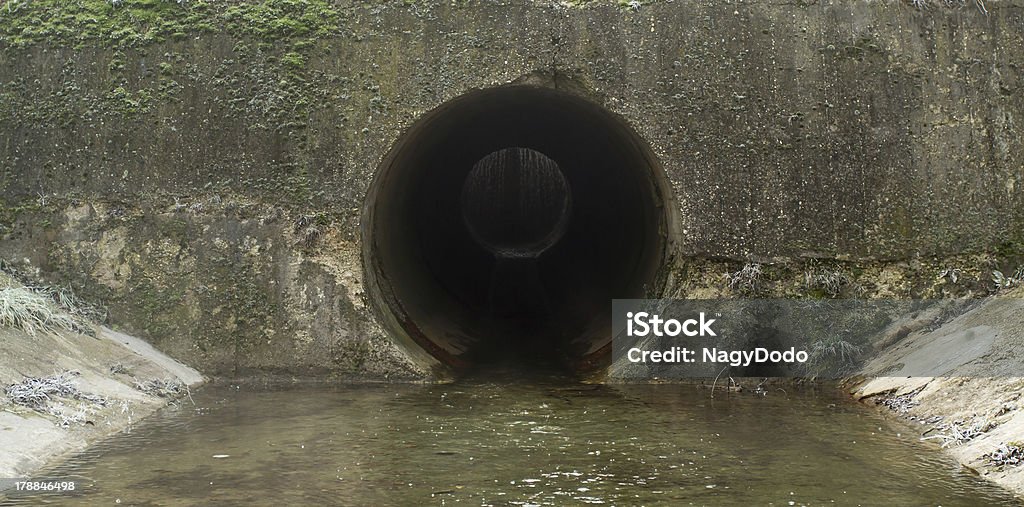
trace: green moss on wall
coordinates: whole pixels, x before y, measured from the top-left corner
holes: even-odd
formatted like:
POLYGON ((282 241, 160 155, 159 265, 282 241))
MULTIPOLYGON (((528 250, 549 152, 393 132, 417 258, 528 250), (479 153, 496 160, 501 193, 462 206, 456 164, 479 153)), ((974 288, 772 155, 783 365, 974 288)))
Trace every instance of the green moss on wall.
POLYGON ((340 14, 329 2, 322 0, 265 0, 257 2, 216 2, 194 1, 181 3, 164 0, 122 0, 115 2, 108 0, 11 0, 0 12, 0 41, 14 47, 22 47, 47 42, 61 45, 74 44, 78 46, 128 47, 223 30, 233 34, 254 37, 266 42, 294 41, 301 38, 318 38, 334 32, 338 26, 340 14))
POLYGON ((28 212, 39 211, 42 207, 37 200, 27 200, 19 202, 11 202, 0 199, 0 234, 6 233, 10 231, 14 228, 15 223, 20 216, 28 212))
POLYGON ((217 14, 210 3, 199 1, 182 4, 160 0, 133 0, 116 5, 108 0, 13 0, 0 12, 0 41, 12 46, 21 47, 43 42, 78 45, 91 44, 103 46, 134 46, 164 40, 176 34, 193 33, 215 30, 217 14))
POLYGON ((58 85, 42 86, 14 74, 8 82, 0 82, 0 119, 31 128, 93 126, 101 122, 131 120, 160 121, 144 114, 160 114, 166 104, 178 102, 182 91, 200 86, 224 91, 211 96, 213 101, 250 130, 274 130, 288 137, 305 128, 309 109, 325 92, 325 77, 306 66, 320 39, 338 33, 342 15, 328 0, 274 0, 221 2, 158 0, 14 0, 0 10, 0 47, 28 49, 37 46, 113 49, 101 72, 81 74, 75 69, 64 69, 58 85), (232 57, 226 57, 209 82, 203 82, 195 69, 189 67, 190 58, 177 53, 149 54, 149 45, 166 40, 202 37, 206 35, 236 40, 232 57), (151 57, 158 60, 153 71, 140 71, 151 57), (107 85, 96 87, 96 77, 107 85))
POLYGON ((282 40, 293 40, 299 38, 316 38, 329 35, 338 29, 339 15, 330 3, 322 0, 265 0, 261 2, 243 2, 230 6, 218 17, 225 22, 226 30, 235 34, 253 37, 266 42, 278 42, 282 40))

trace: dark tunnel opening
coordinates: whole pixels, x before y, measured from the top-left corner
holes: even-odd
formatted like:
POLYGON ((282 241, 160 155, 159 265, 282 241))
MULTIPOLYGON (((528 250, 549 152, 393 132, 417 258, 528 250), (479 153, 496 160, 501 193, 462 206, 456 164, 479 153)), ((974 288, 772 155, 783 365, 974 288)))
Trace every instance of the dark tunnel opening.
POLYGON ((458 369, 496 362, 527 366, 557 366, 579 371, 601 368, 610 361, 610 304, 612 298, 638 298, 658 293, 658 275, 666 250, 667 216, 663 173, 643 141, 619 118, 587 100, 565 92, 534 86, 510 86, 468 93, 427 114, 401 137, 381 165, 367 199, 364 224, 364 254, 370 295, 390 332, 412 356, 458 369))

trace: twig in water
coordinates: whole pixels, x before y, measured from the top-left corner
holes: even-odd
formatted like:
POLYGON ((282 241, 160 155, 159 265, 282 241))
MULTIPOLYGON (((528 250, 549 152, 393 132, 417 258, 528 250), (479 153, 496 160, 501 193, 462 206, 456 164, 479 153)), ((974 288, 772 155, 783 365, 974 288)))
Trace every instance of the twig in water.
POLYGON ((721 375, 728 367, 729 366, 727 366, 722 369, 716 377, 713 383, 713 384, 710 397, 713 399, 714 397, 714 391, 717 384, 718 379, 721 375))

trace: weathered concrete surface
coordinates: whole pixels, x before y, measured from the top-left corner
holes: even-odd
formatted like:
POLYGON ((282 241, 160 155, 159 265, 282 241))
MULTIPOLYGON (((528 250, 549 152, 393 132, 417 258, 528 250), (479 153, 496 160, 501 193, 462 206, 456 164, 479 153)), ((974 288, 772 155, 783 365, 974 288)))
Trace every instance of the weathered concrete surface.
POLYGON ((311 21, 270 0, 258 3, 257 24, 236 3, 194 6, 187 16, 161 4, 162 22, 117 22, 68 21, 76 30, 60 30, 45 14, 50 2, 31 3, 4 17, 0 55, 0 194, 5 202, 0 255, 50 281, 69 281, 85 295, 110 304, 112 322, 209 373, 231 374, 262 371, 405 377, 423 374, 391 346, 362 288, 361 219, 367 189, 390 147, 420 115, 468 91, 541 75, 543 82, 584 95, 625 119, 650 144, 671 183, 677 222, 666 291, 674 295, 728 290, 723 275, 747 260, 771 261, 781 294, 797 293, 807 257, 840 262, 861 285, 909 296, 931 287, 944 268, 978 272, 970 282, 985 286, 992 266, 1017 267, 1024 228, 1021 75, 1024 57, 1024 3, 988 2, 988 16, 973 7, 921 9, 894 2, 651 2, 634 9, 598 0, 581 7, 557 2, 307 2, 318 14, 311 21))
POLYGON ((1024 346, 1024 314, 1021 309, 1024 287, 1004 293, 1005 300, 991 299, 941 325, 917 330, 892 344, 858 373, 866 378, 851 390, 856 397, 881 403, 914 425, 925 439, 934 440, 962 463, 989 479, 1020 494, 1024 492, 1024 468, 1000 464, 992 460, 990 454, 1007 445, 1020 447, 1024 428, 1024 412, 1020 402, 1024 381, 1020 376, 1024 346), (929 377, 900 375, 899 368, 924 359, 935 368, 929 377), (956 432, 971 434, 969 438, 955 439, 956 432), (937 342, 946 345, 940 349, 936 347, 937 342))
MULTIPOLYGON (((31 477, 34 472, 105 437, 125 429, 171 401, 152 392, 140 389, 138 384, 155 380, 179 382, 186 386, 196 387, 205 380, 197 371, 172 359, 135 338, 98 326, 95 337, 73 332, 42 332, 31 335, 19 329, 0 328, 0 476, 8 479, 31 477), (21 382, 27 377, 45 377, 66 371, 77 372, 73 381, 80 392, 103 398, 104 404, 51 394, 48 404, 54 413, 44 413, 12 402, 4 395, 7 385, 21 382), (57 414, 70 420, 63 427, 57 414)), ((15 285, 6 274, 0 273, 0 287, 15 285)))

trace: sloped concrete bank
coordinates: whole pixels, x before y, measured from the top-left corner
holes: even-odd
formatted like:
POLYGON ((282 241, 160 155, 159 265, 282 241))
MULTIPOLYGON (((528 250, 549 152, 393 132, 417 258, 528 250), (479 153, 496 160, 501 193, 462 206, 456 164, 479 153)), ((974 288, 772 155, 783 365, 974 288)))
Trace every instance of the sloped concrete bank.
POLYGON ((933 325, 936 314, 910 316, 894 326, 889 336, 882 338, 892 343, 883 352, 860 371, 861 380, 855 381, 850 392, 858 399, 875 404, 911 425, 925 439, 944 449, 966 467, 1024 497, 1024 375, 1024 286, 1016 290, 990 299, 940 325, 933 325), (929 376, 900 376, 899 372, 908 368, 920 373, 923 366, 930 369, 929 376), (906 336, 893 341, 893 334, 906 336))
MULTIPOLYGON (((80 331, 52 328, 27 330, 0 326, 0 478, 34 478, 37 471, 109 435, 131 429, 132 425, 168 403, 188 403, 188 391, 205 381, 197 371, 170 358, 139 339, 104 327, 84 323, 80 331)), ((32 293, 20 292, 22 287, 4 274, 0 274, 0 298, 5 298, 5 311, 10 308, 6 303, 9 289, 19 290, 19 296, 32 293)), ((62 311, 53 304, 53 312, 62 311)))

